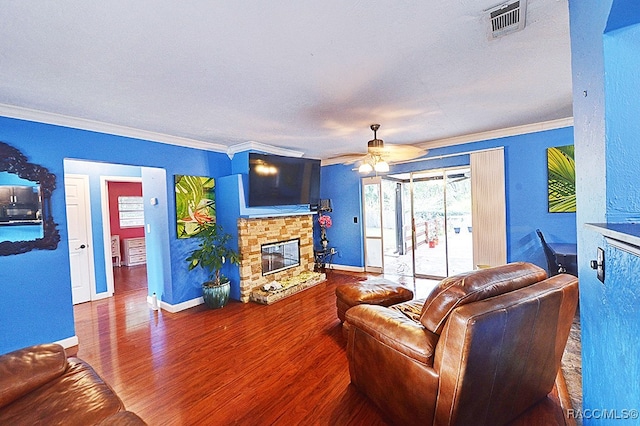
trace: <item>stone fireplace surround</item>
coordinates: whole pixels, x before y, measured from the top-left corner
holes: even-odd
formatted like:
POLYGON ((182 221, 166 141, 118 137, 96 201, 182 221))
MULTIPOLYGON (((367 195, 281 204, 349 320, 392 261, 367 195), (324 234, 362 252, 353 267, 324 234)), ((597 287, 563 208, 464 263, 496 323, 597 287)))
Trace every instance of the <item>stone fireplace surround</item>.
POLYGON ((269 283, 291 277, 307 271, 312 271, 314 266, 313 245, 313 212, 308 214, 274 217, 250 218, 238 218, 238 250, 241 256, 241 261, 239 269, 240 281, 240 300, 244 303, 248 302, 253 289, 269 283), (265 276, 262 275, 261 252, 261 246, 265 244, 289 240, 297 238, 300 240, 300 265, 292 268, 265 276))

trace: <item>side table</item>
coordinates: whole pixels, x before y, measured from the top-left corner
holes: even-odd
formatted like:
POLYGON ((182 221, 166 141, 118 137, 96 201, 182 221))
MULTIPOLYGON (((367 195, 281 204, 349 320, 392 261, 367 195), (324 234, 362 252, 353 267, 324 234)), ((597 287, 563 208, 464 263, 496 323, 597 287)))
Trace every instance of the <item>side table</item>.
POLYGON ((333 257, 337 250, 333 247, 328 247, 318 250, 314 250, 315 270, 317 271, 326 269, 327 267, 331 265, 333 257))

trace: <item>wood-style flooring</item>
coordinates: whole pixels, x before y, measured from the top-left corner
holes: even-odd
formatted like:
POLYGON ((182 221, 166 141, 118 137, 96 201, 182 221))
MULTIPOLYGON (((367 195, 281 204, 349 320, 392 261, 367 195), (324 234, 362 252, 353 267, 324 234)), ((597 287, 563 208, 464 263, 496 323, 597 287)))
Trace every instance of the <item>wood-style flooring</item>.
POLYGON ((114 283, 114 294, 119 295, 129 291, 145 289, 147 288, 147 278, 146 265, 142 264, 143 265, 114 267, 113 269, 114 283))
MULTIPOLYGON (((68 353, 88 361, 122 399, 127 409, 135 412, 151 425, 286 425, 301 424, 324 425, 383 425, 390 424, 380 411, 350 384, 345 348, 346 344, 336 312, 334 289, 339 284, 363 280, 367 275, 327 271, 327 281, 269 306, 231 301, 221 310, 209 310, 203 305, 176 313, 152 310, 146 303, 146 270, 138 267, 119 270, 134 282, 138 276, 138 285, 116 286, 116 294, 112 298, 76 305, 74 311, 79 346, 69 349, 68 353)), ((516 421, 514 425, 564 425, 565 421, 556 390, 547 398, 516 421)), ((433 284, 415 282, 417 294, 428 291, 425 287, 433 284)))

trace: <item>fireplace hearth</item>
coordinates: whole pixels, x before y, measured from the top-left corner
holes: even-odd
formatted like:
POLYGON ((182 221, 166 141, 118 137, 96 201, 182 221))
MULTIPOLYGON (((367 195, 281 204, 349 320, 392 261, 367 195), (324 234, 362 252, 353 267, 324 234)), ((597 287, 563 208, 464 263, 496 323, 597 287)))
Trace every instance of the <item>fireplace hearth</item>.
POLYGON ((318 284, 326 281, 326 277, 325 273, 315 272, 304 272, 295 276, 283 280, 283 281, 266 284, 261 287, 253 288, 250 299, 255 302, 263 304, 271 304, 318 284))

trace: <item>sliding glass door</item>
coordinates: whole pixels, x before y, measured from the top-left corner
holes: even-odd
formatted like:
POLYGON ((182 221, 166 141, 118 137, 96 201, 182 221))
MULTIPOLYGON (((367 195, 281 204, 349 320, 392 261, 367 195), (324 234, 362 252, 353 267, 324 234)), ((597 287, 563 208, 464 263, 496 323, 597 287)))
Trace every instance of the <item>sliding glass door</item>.
POLYGON ((414 227, 415 244, 413 248, 414 254, 414 266, 415 276, 433 277, 438 278, 447 276, 447 230, 445 225, 446 221, 446 201, 443 171, 433 171, 412 173, 410 186, 413 211, 412 216, 414 227))
POLYGON ((363 218, 365 258, 365 271, 379 273, 383 272, 383 238, 382 215, 382 199, 383 197, 380 177, 362 178, 363 207, 363 218))
POLYGON ((474 269, 473 260, 472 210, 470 169, 452 169, 444 171, 446 200, 445 205, 445 218, 447 234, 447 276, 454 275, 474 269))
POLYGON ((384 249, 383 264, 384 273, 437 279, 473 269, 473 244, 471 220, 471 198, 470 169, 467 167, 414 172, 384 177, 382 184, 381 200, 383 245, 384 249))

